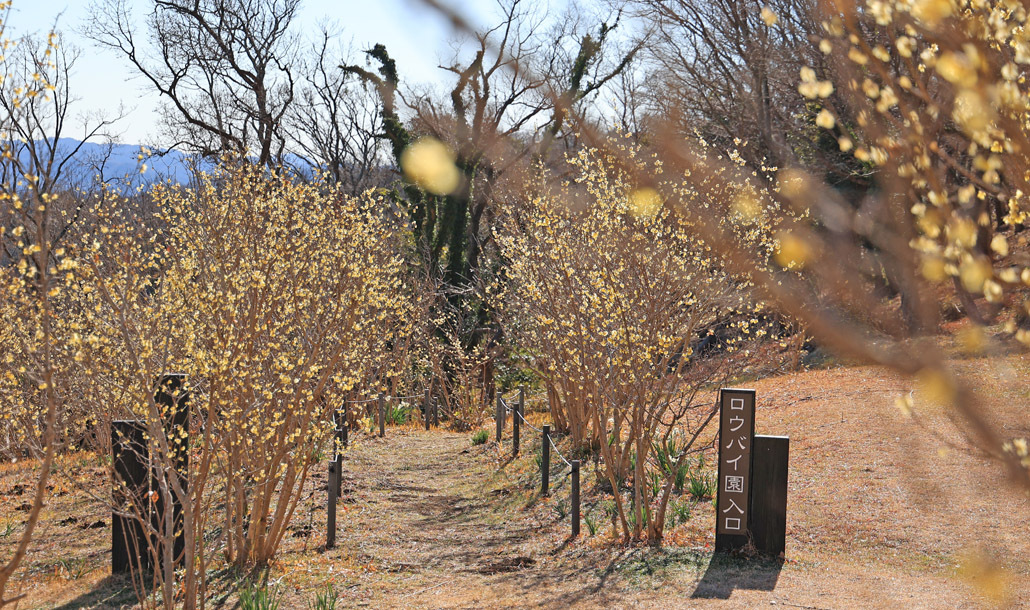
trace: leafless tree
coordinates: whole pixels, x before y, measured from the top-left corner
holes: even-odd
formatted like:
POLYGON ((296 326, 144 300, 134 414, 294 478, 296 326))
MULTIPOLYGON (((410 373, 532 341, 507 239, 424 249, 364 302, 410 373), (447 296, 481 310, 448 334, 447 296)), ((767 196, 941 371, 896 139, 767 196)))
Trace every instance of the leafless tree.
POLYGON ((629 65, 641 45, 618 52, 615 61, 606 58, 608 39, 618 20, 600 26, 595 34, 571 13, 552 27, 547 17, 523 0, 503 0, 498 3, 502 16, 494 27, 473 32, 457 42, 453 58, 439 67, 454 76, 443 95, 433 90, 400 91, 395 63, 380 44, 368 54, 382 64, 377 74, 361 66, 349 65, 342 68, 375 86, 380 97, 386 138, 390 140, 396 158, 412 138, 427 135, 450 144, 457 153, 457 163, 466 180, 462 190, 436 203, 412 205, 416 226, 424 228, 420 239, 430 269, 442 268, 445 287, 474 284, 484 248, 490 245, 492 220, 490 205, 505 174, 536 154, 542 156, 555 138, 564 131, 567 108, 600 90, 629 65), (408 128, 401 123, 396 100, 397 95, 413 115, 408 128), (448 261, 438 259, 446 251, 448 261))
POLYGON ((384 142, 380 135, 383 130, 383 116, 379 113, 374 95, 367 83, 357 82, 337 67, 338 60, 332 58, 345 54, 334 48, 334 35, 324 28, 313 49, 313 55, 304 69, 305 76, 296 100, 285 118, 292 136, 290 148, 313 166, 327 172, 333 182, 343 184, 352 195, 383 183, 389 178, 385 169, 389 162, 384 155, 384 142))
MULTIPOLYGON (((72 158, 88 140, 100 134, 112 121, 102 119, 85 122, 77 143, 61 139, 72 134, 72 97, 68 79, 79 53, 73 48, 61 44, 60 36, 52 32, 46 37, 23 37, 0 58, 0 70, 5 76, 0 88, 0 186, 4 196, 0 200, 0 280, 4 285, 4 332, 0 333, 4 362, 25 355, 19 379, 0 388, 0 426, 5 442, 0 452, 15 459, 27 455, 40 461, 33 480, 34 492, 13 552, 0 560, 0 607, 17 603, 19 596, 8 597, 12 579, 27 554, 47 498, 47 486, 55 468, 55 458, 65 446, 70 419, 67 407, 68 381, 58 363, 63 336, 55 321, 61 309, 58 296, 61 272, 68 270, 62 244, 83 215, 88 198, 59 197, 59 191, 74 166, 72 158)), ((4 25, 10 9, 5 6, 0 12, 4 25)))
MULTIPOLYGON (((0 181, 25 194, 27 200, 51 204, 57 213, 49 217, 46 237, 54 249, 58 248, 70 232, 86 216, 92 197, 72 194, 72 187, 87 185, 90 181, 81 175, 80 154, 86 144, 106 135, 106 131, 119 117, 86 117, 79 121, 72 111, 76 99, 70 89, 69 77, 80 54, 79 50, 63 41, 60 35, 53 34, 52 44, 38 37, 24 37, 4 61, 9 76, 0 88, 0 112, 5 119, 5 128, 0 139, 0 147, 11 153, 8 162, 0 164, 0 181), (39 92, 29 97, 20 92, 26 81, 39 86, 39 92)), ((3 240, 0 259, 13 260, 18 258, 12 240, 3 240)), ((38 214, 30 213, 26 218, 28 229, 35 229, 40 220, 38 214)))
POLYGON ((225 153, 253 155, 258 163, 266 165, 281 163, 286 144, 283 119, 295 97, 295 76, 298 40, 291 28, 301 0, 153 0, 144 35, 136 31, 134 16, 127 0, 100 0, 93 5, 85 33, 99 45, 121 53, 140 76, 168 100, 163 112, 164 128, 173 145, 208 157, 225 153))
POLYGON ((793 163, 795 157, 790 134, 804 132, 803 100, 796 89, 800 67, 818 65, 821 55, 818 50, 818 24, 810 18, 811 2, 807 0, 630 0, 624 5, 654 30, 654 44, 649 46, 648 57, 656 86, 652 87, 651 103, 667 116, 678 115, 681 130, 689 133, 695 130, 728 142, 735 139, 748 140, 747 158, 755 167, 765 163, 782 167, 793 163), (769 28, 763 20, 762 8, 770 9, 778 18, 777 28, 769 28))

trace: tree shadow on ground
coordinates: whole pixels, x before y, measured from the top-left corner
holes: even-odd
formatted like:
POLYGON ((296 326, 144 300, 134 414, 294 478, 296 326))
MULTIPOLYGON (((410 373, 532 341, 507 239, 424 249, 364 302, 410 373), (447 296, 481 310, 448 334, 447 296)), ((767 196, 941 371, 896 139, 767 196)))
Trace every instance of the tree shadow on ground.
POLYGON ((129 608, 138 602, 137 594, 129 579, 124 576, 108 576, 96 584, 91 590, 55 608, 55 610, 75 610, 83 608, 129 608))
MULTIPOLYGON (((595 557, 595 561, 579 561, 541 567, 537 566, 508 575, 498 581, 516 584, 524 590, 528 599, 544 590, 549 592, 545 602, 533 602, 542 606, 558 608, 588 604, 592 607, 620 607, 634 591, 646 591, 662 586, 666 592, 679 588, 673 583, 686 579, 693 582, 701 571, 707 553, 696 549, 660 548, 624 546, 613 546, 603 558, 595 557)), ((587 557, 582 549, 576 550, 574 544, 575 538, 568 537, 548 553, 552 556, 571 552, 574 556, 587 557)))
POLYGON ((783 565, 783 559, 743 559, 716 552, 712 557, 703 576, 690 597, 696 599, 728 599, 735 589, 748 590, 771 591, 775 588, 783 565))

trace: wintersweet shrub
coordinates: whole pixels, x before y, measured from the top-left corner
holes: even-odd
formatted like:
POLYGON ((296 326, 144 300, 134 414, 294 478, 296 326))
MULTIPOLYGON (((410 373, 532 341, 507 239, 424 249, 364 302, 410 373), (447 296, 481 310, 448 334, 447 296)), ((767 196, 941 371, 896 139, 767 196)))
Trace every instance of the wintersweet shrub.
MULTIPOLYGON (((511 206, 496 237, 502 253, 509 261, 508 282, 498 288, 495 302, 506 323, 506 331, 528 353, 528 362, 547 387, 555 430, 569 433, 575 448, 599 451, 606 478, 614 491, 630 480, 633 494, 628 507, 618 492, 615 498, 625 537, 660 539, 669 495, 688 452, 709 420, 712 406, 692 399, 700 387, 725 375, 749 337, 760 333, 758 314, 748 302, 748 278, 734 275, 694 232, 694 214, 716 212, 689 183, 670 177, 670 188, 695 201, 696 209, 673 209, 654 189, 638 187, 607 151, 585 149, 569 160, 569 180, 550 186, 545 175, 520 206, 511 206), (675 429, 685 431, 687 440, 675 455, 665 456, 666 466, 659 479, 647 476, 654 447, 675 429), (694 353, 696 340, 717 333, 717 358, 694 353)), ((727 213, 726 225, 754 244, 757 258, 772 256, 771 224, 775 215, 751 209, 748 224, 733 224, 742 213, 727 213)), ((635 149, 615 140, 611 145, 635 156, 635 149)), ((737 188, 737 197, 744 197, 751 187, 745 180, 737 188)), ((654 159, 638 161, 653 172, 654 159)))
MULTIPOLYGON (((184 439, 166 437, 162 423, 165 417, 153 400, 154 382, 163 372, 178 371, 187 374, 192 434, 189 479, 182 485, 164 469, 158 483, 160 496, 182 503, 186 550, 181 559, 182 575, 156 574, 166 580, 182 579, 185 596, 192 599, 203 585, 211 561, 218 558, 241 569, 265 566, 274 557, 298 504, 309 471, 332 432, 330 422, 334 399, 366 380, 390 352, 386 346, 406 332, 404 320, 409 301, 401 289, 398 234, 383 216, 384 202, 371 196, 355 199, 320 181, 306 182, 246 164, 227 163, 212 174, 199 176, 195 187, 161 185, 152 193, 160 212, 148 227, 123 206, 106 209, 101 231, 84 244, 78 291, 69 309, 83 331, 72 358, 81 396, 91 399, 96 427, 105 430, 115 418, 133 418, 146 422, 150 455, 170 466, 184 439)), ((169 541, 177 526, 168 517, 154 534, 169 541)), ((139 507, 118 507, 133 514, 139 507)))

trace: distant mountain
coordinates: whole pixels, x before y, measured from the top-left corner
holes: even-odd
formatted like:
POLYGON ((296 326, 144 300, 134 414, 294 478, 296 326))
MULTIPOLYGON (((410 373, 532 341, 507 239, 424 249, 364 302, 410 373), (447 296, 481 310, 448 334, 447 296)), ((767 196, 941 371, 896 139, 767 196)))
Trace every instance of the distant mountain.
MULTIPOLYGON (((112 184, 127 184, 152 183, 169 179, 176 183, 189 181, 191 157, 177 150, 163 151, 145 151, 140 145, 85 142, 69 138, 63 138, 56 141, 57 162, 67 159, 62 172, 62 181, 69 185, 83 187, 90 186, 99 175, 105 181, 112 184)), ((28 153, 22 150, 21 156, 23 163, 28 160, 28 153)), ((211 167, 210 163, 202 162, 201 166, 211 167)))
MULTIPOLYGON (((59 160, 69 158, 61 177, 66 184, 84 188, 92 184, 98 175, 110 185, 123 185, 152 184, 170 179, 173 183, 184 183, 190 180, 194 157, 177 150, 148 150, 137 144, 115 144, 95 142, 83 142, 70 138, 57 139, 57 155, 59 160)), ((311 167, 307 160, 290 154, 286 161, 302 171, 311 167)), ((201 169, 209 171, 214 168, 214 163, 202 159, 198 164, 201 169)), ((22 152, 23 161, 28 159, 27 154, 22 152)))

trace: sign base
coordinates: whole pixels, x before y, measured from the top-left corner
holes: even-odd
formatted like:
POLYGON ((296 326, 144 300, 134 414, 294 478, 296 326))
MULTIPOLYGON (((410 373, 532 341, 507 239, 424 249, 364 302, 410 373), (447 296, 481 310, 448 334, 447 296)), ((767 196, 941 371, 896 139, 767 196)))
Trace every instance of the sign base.
POLYGON ((740 550, 747 546, 750 538, 746 535, 730 534, 716 534, 714 551, 718 553, 732 553, 740 550))

